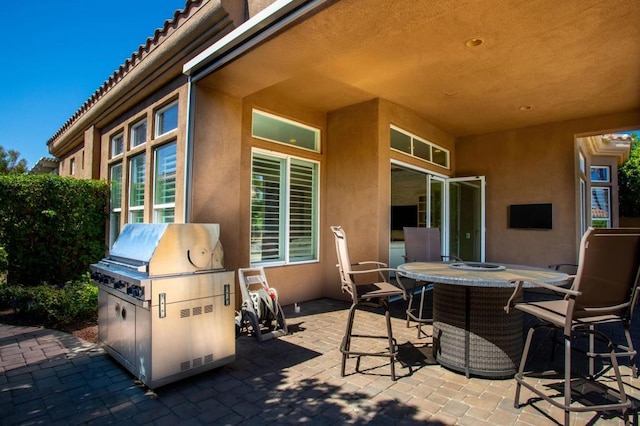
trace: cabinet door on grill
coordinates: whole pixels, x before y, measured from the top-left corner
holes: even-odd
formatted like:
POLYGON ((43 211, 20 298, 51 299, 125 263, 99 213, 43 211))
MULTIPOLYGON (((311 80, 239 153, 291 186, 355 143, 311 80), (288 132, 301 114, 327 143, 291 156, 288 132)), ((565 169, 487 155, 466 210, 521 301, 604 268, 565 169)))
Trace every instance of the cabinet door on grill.
MULTIPOLYGON (((153 361, 152 370, 154 379, 178 373, 188 374, 189 370, 197 369, 201 370, 215 367, 232 361, 235 357, 235 302, 233 293, 223 294, 170 303, 166 303, 163 311, 158 305, 151 308, 152 325, 152 343, 153 361), (164 311, 164 316, 159 315, 164 311)), ((221 287, 228 285, 233 290, 234 272, 210 274, 206 277, 197 278, 211 280, 210 287, 221 287)))
POLYGON ((107 312, 107 329, 106 343, 126 359, 130 364, 135 365, 135 305, 117 297, 112 295, 108 295, 107 312))

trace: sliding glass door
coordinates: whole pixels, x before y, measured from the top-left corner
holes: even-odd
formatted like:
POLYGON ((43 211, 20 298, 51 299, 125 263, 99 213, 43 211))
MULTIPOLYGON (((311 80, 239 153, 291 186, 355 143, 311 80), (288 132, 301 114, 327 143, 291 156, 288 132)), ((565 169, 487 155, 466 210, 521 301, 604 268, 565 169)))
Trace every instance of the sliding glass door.
POLYGON ((468 261, 484 261, 485 257, 484 248, 485 244, 484 237, 485 185, 484 177, 448 178, 413 168, 391 164, 391 218, 390 265, 395 266, 403 261, 404 247, 402 227, 407 226, 432 227, 441 229, 442 241, 442 253, 446 255, 454 255, 468 261))
POLYGON ((446 253, 455 256, 467 261, 476 261, 481 262, 485 260, 485 178, 481 177, 454 178, 446 179, 447 216, 446 235, 445 241, 447 241, 446 253))

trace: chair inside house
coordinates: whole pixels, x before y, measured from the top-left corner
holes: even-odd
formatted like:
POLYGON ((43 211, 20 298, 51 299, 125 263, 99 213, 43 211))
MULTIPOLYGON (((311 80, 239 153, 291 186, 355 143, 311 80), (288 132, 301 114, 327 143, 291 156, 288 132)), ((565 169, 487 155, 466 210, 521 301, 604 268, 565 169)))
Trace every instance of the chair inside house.
MULTIPOLYGON (((460 261, 459 257, 451 256, 443 256, 441 253, 441 236, 439 228, 414 227, 404 227, 405 256, 403 256, 406 262, 420 262, 443 261, 449 260, 456 261, 460 261)), ((422 324, 429 324, 433 322, 433 318, 424 316, 425 293, 433 289, 433 284, 415 280, 410 280, 407 290, 409 299, 406 311, 406 324, 407 328, 411 326, 412 321, 416 323, 419 338, 427 334, 422 331, 422 324), (417 310, 413 306, 414 295, 417 291, 420 292, 420 301, 417 310)))
POLYGON ((360 361, 362 356, 389 357, 392 381, 396 379, 395 370, 395 363, 398 351, 398 347, 392 333, 391 319, 389 307, 389 298, 401 296, 406 299, 406 293, 400 281, 400 275, 401 271, 389 268, 385 263, 374 261, 365 261, 352 264, 350 260, 346 234, 341 226, 332 226, 331 229, 334 235, 338 262, 337 266, 340 274, 342 292, 350 294, 352 302, 348 315, 345 333, 340 348, 342 355, 341 375, 345 376, 346 363, 348 358, 356 358, 356 371, 360 371, 360 361), (354 334, 354 323, 356 310, 363 307, 383 308, 386 324, 386 335, 354 334), (352 350, 352 345, 356 339, 385 339, 387 347, 379 350, 373 345, 365 345, 374 348, 370 350, 352 350), (387 279, 390 273, 395 273, 396 284, 387 279))
MULTIPOLYGON (((636 356, 628 331, 629 322, 637 299, 640 261, 640 228, 622 228, 594 229, 590 228, 582 238, 577 272, 572 287, 555 287, 551 285, 527 280, 533 284, 556 292, 560 297, 556 300, 521 302, 523 281, 514 281, 516 287, 505 309, 518 309, 537 318, 540 322, 528 331, 518 372, 515 376, 516 388, 514 407, 519 408, 520 391, 522 386, 564 411, 566 425, 570 420, 570 412, 621 410, 628 424, 628 410, 632 405, 625 393, 617 358, 629 357, 633 370, 636 356), (563 334, 564 360, 562 382, 541 386, 538 380, 551 372, 525 371, 533 337, 536 331, 544 328, 552 328, 563 334), (588 348, 583 351, 589 361, 589 372, 581 372, 574 364, 572 372, 572 351, 577 353, 575 345, 580 335, 588 337, 588 348), (627 344, 614 343, 610 327, 621 324, 625 327, 627 344), (593 370, 593 359, 608 359, 610 364, 596 375, 593 370), (596 352, 594 345, 596 339, 606 347, 606 352, 596 352), (602 379, 604 372, 613 370, 614 378, 607 377, 607 383, 602 379), (558 389, 561 385, 562 391, 552 396, 549 389, 558 389), (617 390, 606 384, 615 382, 617 390)), ((550 339, 543 339, 540 344, 556 344, 550 339)), ((530 355, 544 354, 541 346, 530 355)))

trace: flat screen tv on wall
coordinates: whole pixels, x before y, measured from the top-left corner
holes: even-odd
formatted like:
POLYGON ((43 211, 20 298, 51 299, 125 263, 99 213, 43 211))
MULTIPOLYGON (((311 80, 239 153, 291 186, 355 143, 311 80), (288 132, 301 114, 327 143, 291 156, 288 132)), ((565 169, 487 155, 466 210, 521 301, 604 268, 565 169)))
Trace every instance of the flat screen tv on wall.
POLYGON ((552 203, 545 203, 543 204, 524 204, 510 205, 508 213, 508 224, 509 228, 526 229, 552 229, 552 203))

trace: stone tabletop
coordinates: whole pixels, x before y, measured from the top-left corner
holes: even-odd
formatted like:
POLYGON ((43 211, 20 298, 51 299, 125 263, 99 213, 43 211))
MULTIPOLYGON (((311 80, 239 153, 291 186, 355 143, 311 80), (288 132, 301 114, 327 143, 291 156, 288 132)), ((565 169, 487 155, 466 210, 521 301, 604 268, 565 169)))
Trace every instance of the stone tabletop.
POLYGON ((403 271, 406 276, 413 279, 444 284, 484 287, 514 287, 509 281, 518 280, 524 281, 524 287, 533 287, 530 281, 539 281, 547 283, 561 285, 569 281, 569 275, 554 270, 529 266, 494 263, 481 264, 470 262, 465 264, 441 262, 412 262, 399 265, 397 269, 403 271), (483 269, 484 265, 489 266, 483 269))

